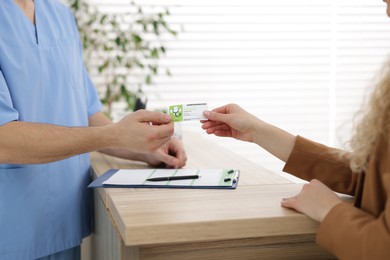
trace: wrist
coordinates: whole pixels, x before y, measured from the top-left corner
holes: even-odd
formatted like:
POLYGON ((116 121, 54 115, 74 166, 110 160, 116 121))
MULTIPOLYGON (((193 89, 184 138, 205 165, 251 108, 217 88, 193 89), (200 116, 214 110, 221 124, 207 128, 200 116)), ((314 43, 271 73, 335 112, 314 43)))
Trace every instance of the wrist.
POLYGON ((92 127, 96 130, 94 138, 98 142, 99 150, 106 149, 114 149, 121 148, 121 144, 119 140, 118 136, 120 136, 119 132, 115 126, 115 124, 112 124, 103 126, 96 127, 92 127))
POLYGON ((252 134, 252 141, 257 144, 260 145, 262 141, 263 138, 264 140, 264 134, 267 130, 266 129, 268 124, 263 121, 259 119, 258 119, 254 121, 252 125, 253 125, 253 129, 251 130, 252 134))
POLYGON ((317 221, 322 222, 326 217, 332 210, 334 208, 338 205, 342 203, 343 202, 340 198, 336 197, 338 198, 334 198, 331 202, 330 200, 328 207, 322 212, 321 217, 320 215, 317 221))

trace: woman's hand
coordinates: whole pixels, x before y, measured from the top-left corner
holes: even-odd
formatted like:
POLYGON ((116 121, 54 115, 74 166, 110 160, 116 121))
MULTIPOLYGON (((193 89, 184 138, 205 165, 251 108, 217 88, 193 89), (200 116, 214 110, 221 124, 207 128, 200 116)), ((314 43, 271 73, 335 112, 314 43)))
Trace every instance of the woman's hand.
POLYGON ((236 104, 230 104, 217 108, 211 111, 205 111, 204 116, 209 120, 201 120, 202 128, 209 134, 213 134, 217 136, 224 137, 232 137, 236 139, 251 142, 253 142, 253 139, 255 122, 259 120, 254 116, 247 112, 236 104))
POLYGON ((319 222, 322 222, 325 217, 333 207, 342 202, 342 201, 334 192, 321 182, 314 179, 309 183, 304 185, 300 193, 295 196, 288 198, 283 198, 281 205, 284 207, 294 209, 302 213, 319 222))
POLYGON ((201 120, 202 127, 207 133, 222 137, 232 137, 239 140, 255 143, 275 156, 283 161, 286 161, 290 155, 295 142, 295 136, 281 129, 266 123, 243 109, 239 106, 235 104, 229 104, 210 111, 205 111, 204 115, 208 120, 201 120))

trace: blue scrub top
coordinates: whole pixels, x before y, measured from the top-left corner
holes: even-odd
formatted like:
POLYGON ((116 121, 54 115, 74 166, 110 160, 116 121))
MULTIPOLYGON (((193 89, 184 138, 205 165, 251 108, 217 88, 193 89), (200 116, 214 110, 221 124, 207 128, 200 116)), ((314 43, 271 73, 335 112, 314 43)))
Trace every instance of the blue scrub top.
MULTIPOLYGON (((83 127, 88 125, 88 117, 102 108, 94 86, 89 77, 83 64, 79 37, 73 15, 68 8, 55 0, 35 0, 35 8, 36 26, 26 17, 13 0, 0 0, 0 126, 14 120, 70 126, 83 127)), ((89 182, 90 163, 88 153, 52 163, 33 165, 10 165, 0 164, 0 259, 34 259, 79 245, 82 238, 90 233, 90 197, 86 187, 89 182)))

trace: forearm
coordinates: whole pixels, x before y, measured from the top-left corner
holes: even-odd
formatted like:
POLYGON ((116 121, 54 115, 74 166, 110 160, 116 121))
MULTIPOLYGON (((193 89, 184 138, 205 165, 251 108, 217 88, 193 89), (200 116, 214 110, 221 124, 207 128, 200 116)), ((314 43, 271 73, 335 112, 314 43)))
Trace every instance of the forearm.
POLYGON ((257 144, 281 160, 286 162, 290 155, 294 146, 296 137, 293 135, 279 128, 272 125, 266 123, 260 120, 255 123, 255 129, 253 138, 253 142, 257 144))
POLYGON ((53 125, 22 122, 15 121, 6 124, 0 127, 0 163, 5 164, 26 164, 47 163, 67 158, 71 156, 96 150, 107 149, 114 145, 111 130, 107 127, 65 127, 53 125))
POLYGON ((98 152, 104 153, 104 154, 120 158, 125 159, 133 160, 138 161, 145 161, 146 159, 146 153, 142 153, 136 152, 130 150, 124 149, 120 149, 116 148, 118 149, 108 149, 98 150, 98 152))
POLYGON ((208 134, 215 134, 216 136, 227 137, 232 137, 241 140, 255 143, 275 156, 283 161, 286 161, 290 155, 294 146, 295 141, 295 137, 289 133, 272 125, 266 123, 255 116, 249 113, 236 104, 229 104, 210 111, 206 111, 202 114, 208 119, 202 121, 202 128, 205 129, 208 134))
POLYGON ((329 147, 319 143, 297 136, 293 151, 292 151, 286 164, 283 169, 283 171, 302 179, 310 181, 310 180, 315 179, 319 180, 328 186, 328 187, 337 192, 351 195, 355 195, 357 189, 363 184, 364 174, 355 173, 350 169, 348 155, 340 156, 340 152, 338 149, 329 147))
POLYGON ((316 241, 320 246, 334 254, 339 259, 351 259, 355 260, 368 259, 390 259, 390 232, 388 228, 389 218, 389 202, 385 207, 376 217, 372 213, 355 207, 349 203, 345 202, 337 205, 331 210, 319 227, 317 231, 316 241))

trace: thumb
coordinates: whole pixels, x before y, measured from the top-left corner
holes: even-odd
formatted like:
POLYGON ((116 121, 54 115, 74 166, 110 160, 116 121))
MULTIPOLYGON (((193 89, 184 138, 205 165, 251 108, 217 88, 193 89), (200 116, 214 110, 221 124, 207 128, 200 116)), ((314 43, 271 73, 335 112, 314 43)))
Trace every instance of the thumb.
POLYGON ((286 208, 295 208, 296 196, 288 198, 283 198, 281 202, 281 206, 285 207, 286 208))
POLYGON ((136 112, 141 122, 150 122, 157 125, 162 124, 166 124, 170 122, 172 120, 170 116, 166 114, 159 112, 150 111, 144 110, 139 110, 136 112))
POLYGON ((219 113, 217 112, 205 110, 203 113, 204 116, 209 120, 213 121, 217 121, 225 123, 228 121, 228 115, 219 113))

